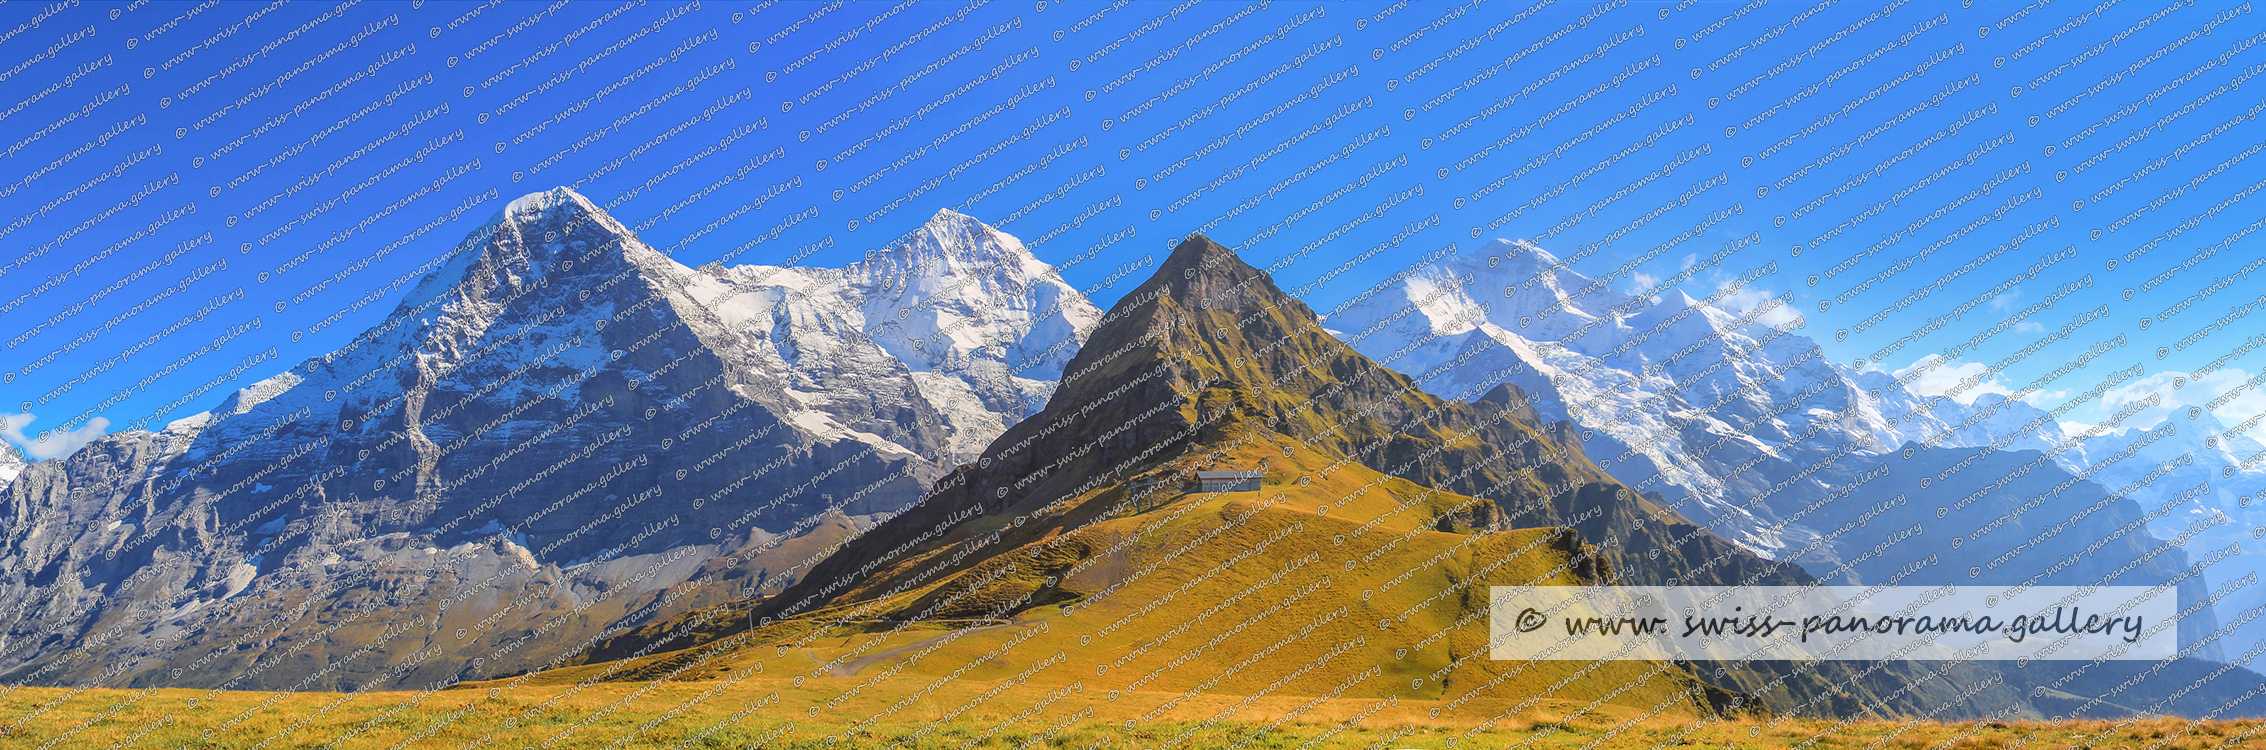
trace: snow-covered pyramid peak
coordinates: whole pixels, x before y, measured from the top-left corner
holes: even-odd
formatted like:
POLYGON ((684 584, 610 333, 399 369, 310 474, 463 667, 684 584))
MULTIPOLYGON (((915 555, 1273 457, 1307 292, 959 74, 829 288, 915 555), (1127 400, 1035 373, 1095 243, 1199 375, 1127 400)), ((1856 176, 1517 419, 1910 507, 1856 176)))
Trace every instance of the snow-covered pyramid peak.
MULTIPOLYGON (((1706 350, 1718 353, 1750 343, 1756 331, 1736 331, 1741 327, 1739 316, 1693 297, 1680 288, 1669 290, 1645 304, 1631 305, 1634 309, 1622 317, 1609 352, 1633 354, 1637 360, 1651 361, 1684 353, 1683 347, 1711 338, 1714 344, 1703 346, 1706 350)), ((1712 363, 1701 360, 1695 364, 1704 366, 1712 363)))
MULTIPOLYGON (((486 224, 490 227, 507 228, 522 234, 553 233, 541 245, 556 244, 559 235, 587 230, 601 237, 617 238, 625 241, 613 247, 625 249, 633 247, 650 251, 650 247, 637 240, 632 229, 612 216, 595 202, 569 187, 559 186, 544 191, 526 194, 509 202, 490 217, 486 224)), ((474 237, 484 236, 486 231, 475 231, 474 237)))
POLYGON ((486 227, 474 232, 473 238, 490 238, 484 254, 492 259, 520 261, 528 270, 541 274, 599 270, 609 262, 627 260, 634 253, 639 265, 654 267, 669 266, 681 276, 686 270, 640 241, 633 232, 590 199, 564 186, 515 198, 491 217, 486 227))
POLYGON ((910 241, 893 249, 896 254, 915 259, 938 257, 970 262, 1017 262, 1035 258, 1020 240, 996 229, 976 218, 947 208, 941 208, 916 231, 910 241))
MULTIPOLYGON (((847 286, 854 290, 876 340, 916 371, 982 369, 987 361, 1003 365, 1001 371, 984 375, 1052 381, 1075 350, 1085 333, 1101 316, 1100 310, 1060 278, 1055 268, 1037 258, 1021 241, 973 217, 942 208, 902 244, 845 269, 847 286)), ((1044 404, 1030 403, 1026 414, 1044 404)))
POLYGON ((444 316, 460 324, 473 323, 475 334, 499 310, 497 299, 518 299, 531 289, 573 281, 564 286, 581 286, 607 283, 608 288, 620 286, 634 266, 653 279, 684 279, 692 272, 641 242, 633 232, 595 203, 566 186, 516 197, 490 216, 483 225, 471 231, 447 256, 447 262, 420 281, 403 300, 395 315, 415 315, 429 324, 444 316))
POLYGON ((845 371, 876 367, 902 368, 917 385, 920 398, 944 416, 952 435, 947 461, 972 456, 1008 425, 1042 408, 1066 364, 1102 312, 1016 238, 970 216, 944 208, 898 243, 876 249, 840 268, 770 266, 708 267, 702 284, 716 284, 699 296, 785 371, 813 379, 833 378, 845 371))
POLYGON ((847 283, 881 294, 869 296, 869 303, 879 299, 920 299, 942 295, 950 296, 982 287, 977 279, 987 278, 1024 286, 1049 274, 1052 267, 1037 259, 1021 241, 975 218, 946 208, 939 211, 897 245, 883 248, 843 269, 847 283), (935 283, 948 277, 954 280, 949 283, 935 283))
POLYGON ((503 221, 524 221, 531 217, 562 210, 601 215, 605 213, 588 199, 569 187, 560 186, 544 191, 526 194, 509 202, 492 217, 489 223, 497 223, 503 221))

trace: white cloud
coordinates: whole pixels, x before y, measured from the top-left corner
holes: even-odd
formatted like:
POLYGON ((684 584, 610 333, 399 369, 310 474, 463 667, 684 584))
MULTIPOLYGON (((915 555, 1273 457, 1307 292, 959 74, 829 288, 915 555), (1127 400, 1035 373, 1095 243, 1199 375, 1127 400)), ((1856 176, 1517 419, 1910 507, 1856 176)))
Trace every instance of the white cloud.
MULTIPOLYGON (((2198 380, 2190 379, 2189 373, 2177 371, 2158 372, 2107 392, 2101 397, 2104 411, 2114 412, 2129 404, 2143 400, 2154 394, 2162 395, 2161 405, 2137 412, 2122 423, 2126 427, 2152 428, 2176 413, 2183 413, 2191 406, 2207 409, 2223 424, 2230 427, 2266 411, 2266 394, 2253 387, 2214 410, 2209 409, 2209 402, 2249 380, 2252 375, 2239 368, 2224 368, 2198 380)), ((2255 438, 2266 434, 2266 428, 2254 428, 2247 433, 2255 438)))
POLYGON ((2039 333, 2044 331, 2044 327, 2040 324, 2033 321, 2022 321, 2017 323, 2013 328, 2016 332, 2023 333, 2039 333))
POLYGON ((2008 310, 2022 295, 2020 289, 2013 289, 1992 299, 1989 304, 1994 310, 2008 310))
POLYGON ((21 444, 29 442, 23 433, 22 428, 36 418, 30 414, 0 413, 0 437, 5 437, 10 443, 21 444))
POLYGON ((0 435, 21 448, 24 455, 32 460, 37 461, 67 456, 104 434, 110 421, 105 418, 95 417, 77 429, 48 434, 43 437, 37 434, 26 435, 24 428, 37 418, 31 414, 14 414, 0 413, 0 435))
MULTIPOLYGON (((1773 291, 1750 286, 1741 289, 1720 299, 1715 305, 1729 312, 1742 316, 1778 296, 1773 291)), ((1798 316, 1791 305, 1780 302, 1776 307, 1756 318, 1756 322, 1763 325, 1775 326, 1793 321, 1798 316)), ((1719 284, 1717 291, 1722 290, 1719 284)))
MULTIPOLYGON (((1967 386, 1950 398, 1962 404, 1970 404, 1979 396, 1990 392, 2010 397, 2014 391, 1996 378, 1981 378, 1988 368, 1984 364, 1973 362, 1950 362, 1938 366, 1910 381, 1909 389, 1920 396, 1929 397, 1948 394, 1971 379, 1980 378, 1979 382, 1967 386)), ((1940 355, 1930 354, 1915 361, 1912 365, 1893 371, 1892 375, 1900 379, 1918 369, 1941 359, 1940 355)))

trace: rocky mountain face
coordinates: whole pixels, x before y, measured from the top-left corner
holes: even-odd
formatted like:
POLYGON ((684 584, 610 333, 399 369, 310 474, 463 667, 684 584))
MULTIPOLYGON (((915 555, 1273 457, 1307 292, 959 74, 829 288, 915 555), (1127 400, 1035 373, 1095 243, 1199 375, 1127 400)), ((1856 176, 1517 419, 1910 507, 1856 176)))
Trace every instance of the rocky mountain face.
MULTIPOLYGON (((1503 377, 1540 397, 1535 408, 1549 419, 1569 419, 1594 435, 1588 446, 1601 465, 1639 490, 1657 490, 1674 506, 1760 554, 1798 562, 1829 579, 1865 584, 1845 562, 1877 540, 1823 537, 1838 515, 1803 510, 1834 499, 1834 493, 1910 443, 1922 448, 2041 452, 2064 475, 2086 475, 2103 487, 2122 488, 2168 462, 2205 454, 2201 429, 2185 440, 2151 441, 2137 452, 2121 450, 2142 433, 2124 426, 2087 439, 2038 408, 1991 393, 1961 398, 1925 397, 1885 372, 1852 370, 1824 359, 1796 312, 1748 287, 1762 269, 1737 276, 1708 300, 1696 300, 1670 283, 1655 283, 1648 298, 1623 293, 1582 275, 1531 243, 1496 240, 1472 255, 1451 257, 1337 312, 1327 324, 1357 348, 1443 392, 1503 377)), ((2247 482, 2266 486, 2266 466, 2152 519, 2147 527, 2166 540, 2236 504, 2247 482)), ((2150 508, 2202 479, 2134 486, 2131 498, 2150 508)), ((2197 463, 2212 471, 2235 465, 2231 439, 2217 460, 2197 463)))
MULTIPOLYGON (((1470 255, 1450 257, 1337 311, 1327 325, 1351 345, 1437 389, 1504 378, 1537 395, 1537 412, 1580 425, 1600 466, 1761 555, 1797 562, 1824 581, 1870 585, 1897 575, 1916 583, 2175 585, 2195 616, 2182 624, 2182 643, 2207 660, 2225 658, 2255 643, 2264 618, 2220 617, 2219 612, 2247 613, 2266 598, 2238 580, 2257 566, 2224 553, 2247 524, 2228 524, 2227 514, 2254 479, 2236 468, 2241 443, 2190 424, 2091 430, 1995 393, 1958 399, 1922 396, 1886 372, 1856 371, 1825 360, 1795 311, 1744 287, 1766 268, 1738 275, 1708 299, 1693 299, 1668 279, 1641 296, 1623 293, 1580 274, 1532 243, 1497 241, 1470 255), (2225 619, 2239 626, 2213 639, 2225 619), (2211 567, 2190 570, 2216 550, 2211 567), (1990 526, 1972 538, 1949 538, 1990 526)), ((2151 424, 2145 411, 2121 410, 2125 425, 2151 424)), ((2111 682, 2056 684, 2055 690, 2107 689, 2111 682)), ((2111 664, 2085 677, 2126 671, 2111 664)), ((2096 366, 2094 377, 2119 378, 2096 366)))
POLYGON ((907 242, 842 269, 686 267, 657 252, 586 199, 564 188, 516 199, 456 248, 386 319, 341 349, 231 394, 212 410, 151 431, 110 434, 66 458, 34 464, 0 490, 1 668, 10 682, 283 689, 403 688, 540 668, 630 627, 795 580, 834 545, 914 502, 967 451, 1029 414, 1098 312, 1013 240, 967 217, 942 211, 907 242))
POLYGON ((1893 450, 1914 430, 1947 429, 1959 422, 1955 403, 1913 412, 1918 401, 1903 390, 1868 399, 1866 376, 1823 360, 1813 341, 1796 333, 1805 321, 1779 299, 1763 298, 1737 314, 1725 297, 1700 301, 1663 282, 1655 299, 1626 294, 1579 273, 1532 243, 1495 240, 1474 254, 1453 256, 1339 310, 1325 322, 1357 349, 1445 393, 1477 383, 1503 378, 1540 397, 1535 407, 1547 418, 1569 420, 1591 432, 1588 447, 1601 466, 1643 491, 1659 491, 1668 502, 1757 553, 1816 567, 1840 562, 1810 523, 1782 523, 1777 510, 1818 498, 1817 484, 1794 476, 1806 465, 1852 453, 1877 454, 1893 450), (1776 490, 1764 503, 1748 501, 1776 490))

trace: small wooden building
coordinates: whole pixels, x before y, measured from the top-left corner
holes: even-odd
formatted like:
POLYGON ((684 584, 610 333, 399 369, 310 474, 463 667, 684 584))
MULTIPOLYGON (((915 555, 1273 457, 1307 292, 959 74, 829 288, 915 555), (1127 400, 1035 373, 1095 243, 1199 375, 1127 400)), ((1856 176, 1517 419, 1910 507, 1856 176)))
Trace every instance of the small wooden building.
POLYGON ((1262 471, 1198 471, 1199 492, 1215 492, 1256 491, 1261 489, 1262 471))

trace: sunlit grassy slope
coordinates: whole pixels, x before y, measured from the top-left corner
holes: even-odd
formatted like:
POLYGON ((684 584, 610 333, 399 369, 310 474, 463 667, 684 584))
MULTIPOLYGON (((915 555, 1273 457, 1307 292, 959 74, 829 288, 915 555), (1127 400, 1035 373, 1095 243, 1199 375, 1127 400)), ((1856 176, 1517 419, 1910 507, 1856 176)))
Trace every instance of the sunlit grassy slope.
MULTIPOLYGON (((1477 535, 1433 528, 1472 498, 1434 491, 1350 463, 1338 465, 1288 439, 1272 436, 1210 458, 1226 465, 1268 465, 1262 491, 1181 495, 1130 515, 1034 535, 1043 540, 1003 553, 947 579, 856 606, 837 607, 747 632, 744 619, 720 618, 706 623, 703 647, 566 669, 528 678, 536 684, 564 684, 590 679, 641 679, 695 659, 703 672, 726 673, 761 660, 771 674, 802 674, 811 695, 917 688, 950 676, 969 681, 1019 679, 1024 686, 1071 688, 1084 695, 1060 701, 1065 707, 1109 703, 1141 713, 1194 700, 1182 696, 1310 696, 1457 702, 1454 712, 1470 723, 1551 699, 1606 702, 1669 715, 1705 715, 1731 697, 1656 663, 1499 662, 1487 658, 1486 594, 1492 585, 1579 585, 1598 576, 1598 566, 1571 532, 1547 527, 1477 535)), ((1071 506, 1113 506, 1128 489, 1112 486, 1071 506)), ((1024 524, 1074 525, 1080 513, 1025 519, 1024 524)), ((916 570, 952 553, 945 549, 898 564, 916 570)), ((1247 709, 1227 718, 1276 717, 1247 709)), ((938 688, 958 695, 970 690, 947 684, 938 688)))

